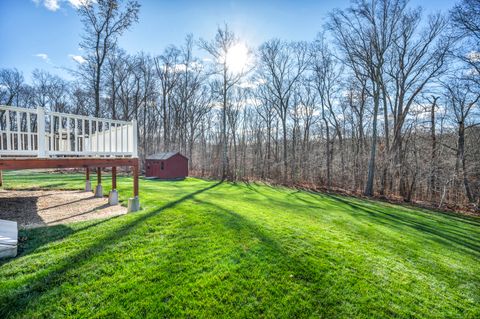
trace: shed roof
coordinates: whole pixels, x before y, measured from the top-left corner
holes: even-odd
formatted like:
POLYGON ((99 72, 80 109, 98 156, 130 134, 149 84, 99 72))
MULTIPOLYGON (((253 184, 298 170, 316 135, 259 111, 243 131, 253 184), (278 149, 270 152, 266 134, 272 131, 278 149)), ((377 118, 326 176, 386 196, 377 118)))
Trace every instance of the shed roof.
POLYGON ((178 151, 176 152, 163 152, 150 155, 145 158, 148 160, 166 160, 178 154, 183 157, 186 158, 186 157, 179 152, 178 151))

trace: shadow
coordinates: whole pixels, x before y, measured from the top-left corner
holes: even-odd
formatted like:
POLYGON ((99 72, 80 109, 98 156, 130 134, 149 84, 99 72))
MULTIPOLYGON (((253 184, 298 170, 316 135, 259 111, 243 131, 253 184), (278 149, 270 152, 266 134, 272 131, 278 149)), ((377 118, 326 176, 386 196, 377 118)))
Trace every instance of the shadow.
MULTIPOLYGON (((348 267, 339 268, 315 264, 310 261, 313 255, 319 255, 333 264, 343 265, 348 262, 348 256, 334 256, 329 254, 328 250, 318 247, 314 250, 300 252, 285 246, 264 227, 234 211, 208 201, 196 199, 200 204, 212 207, 209 213, 215 215, 215 220, 220 220, 226 229, 230 229, 229 238, 234 237, 239 244, 247 238, 254 238, 259 240, 260 244, 252 251, 240 248, 239 257, 243 263, 239 271, 243 271, 247 276, 254 268, 258 267, 258 259, 268 264, 271 269, 268 277, 275 278, 275 273, 290 277, 293 284, 303 287, 309 287, 311 293, 315 295, 317 300, 322 300, 320 309, 316 308, 315 311, 338 314, 344 313, 343 305, 338 299, 339 295, 348 295, 354 287, 338 284, 344 278, 348 278, 349 274, 348 267), (344 291, 336 291, 335 289, 344 291)), ((282 298, 287 294, 295 295, 295 291, 285 287, 277 289, 278 298, 282 298)), ((304 311, 291 317, 305 316, 304 311)), ((303 298, 298 295, 294 298, 303 298)), ((234 262, 240 263, 240 259, 234 262)))
POLYGON ((62 239, 74 233, 74 231, 69 227, 65 225, 56 225, 56 226, 33 228, 35 229, 23 229, 19 230, 19 237, 18 252, 17 257, 24 256, 30 254, 39 248, 49 243, 57 241, 62 239))
MULTIPOLYGON (((301 192, 298 190, 289 193, 285 195, 294 197, 296 201, 300 201, 303 208, 319 210, 319 218, 322 214, 321 211, 328 212, 330 205, 341 205, 346 208, 345 211, 358 220, 363 219, 365 223, 369 223, 373 222, 387 226, 400 232, 404 232, 409 228, 417 232, 414 236, 418 236, 425 240, 431 240, 454 249, 459 249, 463 252, 476 257, 480 257, 480 243, 476 242, 474 238, 478 238, 478 234, 468 228, 474 226, 480 226, 476 220, 466 217, 433 211, 427 211, 414 207, 406 207, 399 206, 385 207, 384 211, 381 205, 390 205, 387 203, 381 203, 366 201, 367 206, 346 198, 332 194, 310 192, 310 191, 301 192), (307 195, 309 197, 299 196, 300 193, 307 195), (372 207, 367 205, 369 204, 374 205, 379 207, 372 207), (398 213, 394 211, 396 209, 398 213)), ((270 203, 280 207, 287 205, 284 201, 280 201, 267 195, 248 184, 247 183, 246 188, 258 194, 270 203)), ((264 202, 262 199, 249 199, 252 201, 264 202)), ((304 214, 299 209, 296 213, 304 214)))
POLYGON ((89 229, 121 216, 120 215, 107 218, 101 219, 82 227, 74 229, 64 224, 25 229, 19 229, 19 235, 18 252, 17 256, 13 258, 0 260, 0 267, 20 257, 26 256, 33 253, 38 249, 47 244, 62 240, 69 236, 89 229))
MULTIPOLYGON (((80 200, 71 201, 66 203, 50 206, 46 207, 46 208, 40 209, 37 211, 43 211, 47 210, 64 206, 69 205, 74 203, 78 203, 89 200, 93 198, 94 198, 93 193, 92 196, 86 198, 78 199, 80 200)), ((104 206, 103 204, 102 207, 104 206)))
POLYGON ((8 315, 21 316, 22 310, 26 309, 28 305, 51 289, 59 287, 64 280, 65 274, 71 269, 81 265, 89 259, 102 253, 110 246, 114 245, 139 225, 167 209, 172 208, 190 199, 199 194, 203 193, 220 185, 222 182, 217 183, 188 194, 161 207, 150 212, 143 213, 139 213, 137 218, 124 224, 119 228, 96 241, 94 244, 72 255, 58 261, 54 270, 42 273, 38 276, 30 281, 27 285, 15 290, 10 295, 6 294, 0 301, 0 319, 8 315))
MULTIPOLYGON (((466 253, 471 254, 478 258, 480 255, 480 244, 475 242, 475 234, 457 226, 441 224, 434 220, 429 220, 424 216, 414 215, 414 213, 402 212, 402 214, 395 214, 358 204, 337 196, 327 194, 323 195, 332 200, 340 203, 349 207, 353 210, 351 213, 357 212, 366 215, 372 220, 404 232, 406 227, 418 231, 418 233, 423 235, 425 239, 430 239, 444 245, 455 248, 459 248, 466 253), (435 225, 430 224, 435 222, 435 225)), ((358 219, 361 215, 355 214, 358 219)))
POLYGON ((72 218, 88 214, 111 206, 107 203, 89 210, 88 211, 73 215, 71 215, 67 217, 55 220, 50 221, 49 224, 58 223, 62 221, 68 220, 72 218))
POLYGON ((40 215, 38 215, 38 196, 12 197, 3 197, 2 195, 0 202, 0 219, 3 219, 17 222, 18 226, 22 227, 29 224, 46 225, 40 215))

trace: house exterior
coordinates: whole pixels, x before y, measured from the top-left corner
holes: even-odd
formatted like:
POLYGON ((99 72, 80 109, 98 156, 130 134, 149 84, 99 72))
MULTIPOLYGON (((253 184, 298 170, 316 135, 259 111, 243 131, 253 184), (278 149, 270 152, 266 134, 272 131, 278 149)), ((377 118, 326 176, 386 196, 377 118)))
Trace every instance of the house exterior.
POLYGON ((147 177, 163 179, 183 179, 188 176, 188 158, 178 152, 165 152, 151 155, 146 157, 145 170, 146 171, 145 176, 147 177))

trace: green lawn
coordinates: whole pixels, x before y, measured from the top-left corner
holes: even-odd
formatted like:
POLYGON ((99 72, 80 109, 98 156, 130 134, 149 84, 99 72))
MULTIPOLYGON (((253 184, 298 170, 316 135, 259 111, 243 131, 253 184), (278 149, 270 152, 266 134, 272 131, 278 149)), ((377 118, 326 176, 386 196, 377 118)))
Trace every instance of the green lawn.
MULTIPOLYGON (((346 318, 480 318, 480 219, 462 217, 339 196, 324 195, 258 184, 224 183, 190 178, 184 181, 170 182, 140 180, 142 211, 115 218, 42 228, 20 232, 27 237, 17 258, 0 262, 0 318, 52 318, 79 317, 83 318, 238 317, 297 318, 301 317, 346 318)), ((29 188, 36 187, 74 189, 83 187, 82 175, 48 175, 40 173, 5 173, 5 187, 10 188, 29 188)), ((119 178, 121 200, 131 195, 131 178, 119 178)))

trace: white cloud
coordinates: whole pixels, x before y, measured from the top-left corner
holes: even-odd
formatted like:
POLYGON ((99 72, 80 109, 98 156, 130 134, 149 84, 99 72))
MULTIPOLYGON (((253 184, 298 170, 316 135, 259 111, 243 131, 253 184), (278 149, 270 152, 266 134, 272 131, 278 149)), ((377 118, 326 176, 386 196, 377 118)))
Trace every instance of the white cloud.
POLYGON ((95 0, 68 0, 69 4, 76 9, 77 9, 82 6, 84 6, 91 2, 95 2, 95 0))
POLYGON ((85 5, 94 0, 32 0, 37 6, 41 4, 47 9, 54 12, 60 9, 60 4, 63 2, 68 2, 73 8, 77 9, 83 5, 85 5))
POLYGON ((44 0, 44 5, 48 10, 53 11, 57 11, 60 7, 58 1, 59 0, 44 0))
POLYGON ((79 8, 83 3, 83 1, 81 0, 68 0, 71 6, 76 7, 74 8, 79 8))
POLYGON ((73 60, 78 63, 81 64, 85 63, 86 61, 81 55, 77 55, 69 54, 68 56, 73 60))
POLYGON ((38 57, 45 61, 45 62, 50 63, 50 60, 47 54, 45 53, 40 53, 33 55, 37 57, 38 57))

